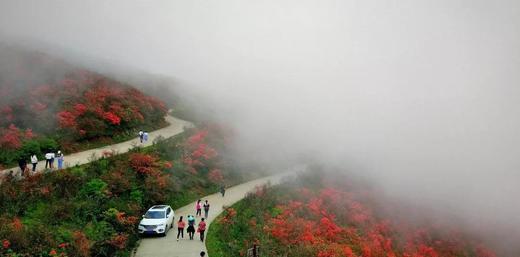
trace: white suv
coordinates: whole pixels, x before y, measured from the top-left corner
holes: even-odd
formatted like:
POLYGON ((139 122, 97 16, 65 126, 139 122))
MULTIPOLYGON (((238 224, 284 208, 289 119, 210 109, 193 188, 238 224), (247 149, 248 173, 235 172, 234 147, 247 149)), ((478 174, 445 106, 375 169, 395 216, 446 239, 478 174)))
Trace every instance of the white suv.
POLYGON ((172 227, 173 229, 174 216, 174 212, 170 206, 166 205, 157 205, 152 207, 148 210, 139 224, 138 228, 139 234, 144 235, 152 235, 157 234, 165 236, 172 227))

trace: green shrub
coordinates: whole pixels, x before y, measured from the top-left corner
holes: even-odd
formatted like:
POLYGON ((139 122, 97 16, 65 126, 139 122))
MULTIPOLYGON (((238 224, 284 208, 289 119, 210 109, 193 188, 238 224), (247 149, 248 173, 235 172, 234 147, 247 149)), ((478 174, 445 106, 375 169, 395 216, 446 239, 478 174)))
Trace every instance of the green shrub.
POLYGON ((27 158, 34 154, 41 157, 42 155, 41 148, 40 144, 38 140, 31 140, 24 142, 24 143, 19 151, 21 156, 27 158))
POLYGON ((57 151, 59 147, 59 144, 53 139, 46 137, 40 137, 38 140, 38 142, 40 147, 40 151, 43 153, 45 153, 51 151, 57 151))
POLYGON ((103 180, 99 179, 92 179, 84 185, 82 189, 80 191, 80 195, 84 197, 91 198, 101 198, 105 197, 106 189, 108 185, 103 180))

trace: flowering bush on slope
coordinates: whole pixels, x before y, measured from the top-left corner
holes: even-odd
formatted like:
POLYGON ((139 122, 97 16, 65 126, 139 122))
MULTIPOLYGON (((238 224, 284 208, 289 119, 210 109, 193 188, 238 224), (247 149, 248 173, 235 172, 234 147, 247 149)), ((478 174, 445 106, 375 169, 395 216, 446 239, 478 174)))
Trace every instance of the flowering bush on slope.
POLYGON ((211 247, 212 242, 208 242, 211 257, 230 256, 242 253, 254 243, 259 243, 264 256, 281 256, 352 257, 497 257, 492 251, 487 249, 470 235, 441 224, 425 223, 416 223, 404 218, 397 219, 388 213, 381 210, 373 199, 378 199, 378 195, 373 191, 361 188, 350 182, 338 182, 336 177, 334 182, 320 182, 320 177, 313 177, 312 182, 308 180, 283 184, 277 187, 258 189, 237 205, 227 209, 219 219, 219 224, 210 230, 210 234, 219 237, 216 249, 211 247))
POLYGON ((81 142, 86 145, 97 142, 109 144, 116 138, 128 137, 129 132, 133 137, 135 130, 145 128, 156 128, 163 125, 166 108, 163 102, 147 95, 136 89, 98 74, 74 67, 45 55, 30 53, 24 53, 0 46, 0 57, 5 56, 10 59, 16 59, 17 62, 0 67, 1 76, 0 81, 0 146, 7 151, 0 153, 0 165, 13 165, 19 157, 28 158, 28 154, 34 153, 38 154, 49 149, 44 149, 32 147, 30 153, 20 150, 36 135, 40 138, 49 137, 60 143, 60 149, 68 153, 82 149, 81 142))
MULTIPOLYGON (((190 130, 177 137, 158 142, 149 148, 138 148, 129 153, 118 155, 108 153, 98 161, 57 172, 41 173, 19 181, 7 178, 0 187, 0 252, 0 256, 12 257, 23 256, 128 256, 138 239, 136 227, 144 211, 156 204, 167 204, 177 208, 196 200, 201 195, 206 195, 217 192, 219 185, 211 181, 209 177, 200 173, 193 175, 183 163, 183 155, 191 150, 185 149, 185 143, 195 130, 190 130)), ((218 169, 209 162, 207 168, 211 170, 218 169)))

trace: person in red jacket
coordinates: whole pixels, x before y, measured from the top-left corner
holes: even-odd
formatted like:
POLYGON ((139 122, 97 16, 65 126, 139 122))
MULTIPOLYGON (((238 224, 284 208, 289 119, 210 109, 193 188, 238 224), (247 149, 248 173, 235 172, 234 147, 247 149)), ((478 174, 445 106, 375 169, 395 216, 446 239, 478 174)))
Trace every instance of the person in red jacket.
POLYGON ((200 239, 203 243, 204 241, 204 239, 206 227, 205 219, 203 218, 202 218, 198 225, 198 231, 200 234, 200 239))

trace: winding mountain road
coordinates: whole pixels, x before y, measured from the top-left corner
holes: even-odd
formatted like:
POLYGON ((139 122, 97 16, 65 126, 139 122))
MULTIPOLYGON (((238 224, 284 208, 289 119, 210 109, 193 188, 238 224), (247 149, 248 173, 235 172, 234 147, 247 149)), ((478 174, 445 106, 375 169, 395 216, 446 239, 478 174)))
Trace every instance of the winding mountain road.
MULTIPOLYGON (((164 138, 169 138, 184 132, 184 127, 191 127, 194 125, 187 121, 176 118, 170 115, 166 115, 165 119, 169 124, 168 126, 149 133, 149 140, 141 144, 137 134, 135 139, 116 144, 75 153, 64 156, 64 168, 85 164, 91 162, 94 156, 98 158, 102 156, 104 152, 113 152, 117 154, 125 153, 136 146, 147 146, 152 145, 154 140, 160 136, 164 138)), ((6 175, 10 171, 14 171, 14 175, 19 176, 21 175, 20 169, 16 167, 0 171, 0 176, 6 175)), ((38 163, 36 172, 40 172, 43 171, 45 167, 45 160, 38 163)), ((57 160, 55 160, 54 165, 57 166, 57 160)), ((27 166, 32 167, 30 163, 27 166)))
MULTIPOLYGON (((196 201, 185 206, 175 210, 175 223, 174 228, 170 230, 166 237, 143 238, 140 243, 134 257, 193 257, 199 256, 200 251, 207 251, 205 244, 199 240, 199 234, 197 233, 194 240, 190 240, 186 232, 184 238, 179 241, 176 240, 177 231, 177 227, 176 223, 181 215, 185 220, 188 214, 195 214, 195 207, 196 201)), ((206 234, 211 223, 223 210, 223 206, 229 206, 239 201, 245 197, 247 193, 253 191, 257 186, 261 186, 269 183, 275 185, 305 169, 305 166, 298 166, 280 174, 258 179, 241 184, 227 189, 224 197, 219 193, 214 194, 200 198, 203 202, 207 199, 211 207, 209 213, 207 222, 208 226, 206 232, 206 234)), ((196 225, 200 220, 199 216, 196 218, 196 225)))
MULTIPOLYGON (((194 126, 191 122, 183 120, 168 115, 164 118, 170 124, 166 127, 149 133, 149 140, 142 144, 136 134, 136 139, 116 144, 71 154, 64 157, 64 168, 85 164, 90 162, 101 156, 106 152, 113 152, 117 154, 125 153, 136 146, 148 146, 153 144, 153 141, 159 137, 169 138, 179 134, 183 133, 185 128, 194 126)), ((147 238, 142 240, 134 255, 137 257, 190 257, 199 256, 200 251, 206 251, 205 244, 198 240, 200 234, 196 234, 196 239, 190 242, 186 233, 184 239, 176 241, 177 224, 174 227, 166 237, 160 238, 147 238)), ((247 193, 253 191, 256 187, 268 184, 274 185, 304 169, 304 166, 299 166, 279 174, 247 182, 227 189, 224 198, 218 193, 200 198, 203 200, 208 200, 211 206, 207 222, 209 230, 212 221, 223 211, 223 206, 229 206, 239 201, 245 197, 247 193)), ((195 202, 175 210, 175 223, 181 215, 185 217, 189 214, 195 214, 195 202)), ((20 168, 16 167, 0 171, 0 178, 12 171, 14 176, 21 176, 20 168)), ((45 167, 45 160, 38 162, 37 168, 37 172, 42 172, 45 167)), ((201 220, 197 217, 197 224, 201 220)))

